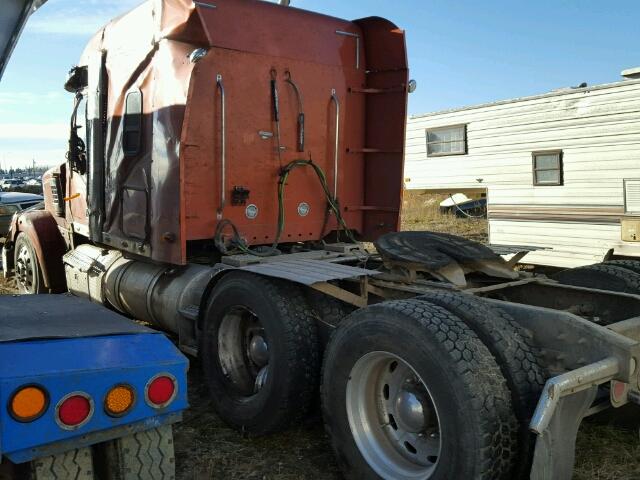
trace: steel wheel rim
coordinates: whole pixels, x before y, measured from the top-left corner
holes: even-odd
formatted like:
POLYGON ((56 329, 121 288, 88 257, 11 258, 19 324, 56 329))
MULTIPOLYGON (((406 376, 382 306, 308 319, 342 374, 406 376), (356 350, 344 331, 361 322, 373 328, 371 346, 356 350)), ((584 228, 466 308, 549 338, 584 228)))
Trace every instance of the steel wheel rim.
POLYGON ((15 269, 17 280, 21 287, 28 292, 32 291, 34 282, 34 267, 31 256, 26 246, 25 245, 21 245, 16 261, 15 269))
POLYGON ((351 431, 355 442, 366 461, 377 474, 386 479, 429 479, 436 470, 442 447, 441 429, 436 405, 425 383, 407 361, 390 352, 370 352, 359 359, 352 368, 346 391, 346 407, 351 431))
POLYGON ((266 333, 257 316, 250 310, 243 306, 234 306, 227 309, 223 315, 218 332, 218 363, 229 386, 239 400, 245 400, 257 394, 264 386, 267 380, 269 369, 270 352, 266 333))

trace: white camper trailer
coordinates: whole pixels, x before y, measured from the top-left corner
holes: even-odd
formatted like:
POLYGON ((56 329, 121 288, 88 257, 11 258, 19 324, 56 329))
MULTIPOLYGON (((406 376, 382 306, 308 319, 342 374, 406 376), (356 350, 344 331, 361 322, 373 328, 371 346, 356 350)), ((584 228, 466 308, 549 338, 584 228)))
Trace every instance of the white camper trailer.
POLYGON ((561 267, 573 267, 595 263, 609 257, 640 257, 640 68, 623 71, 624 80, 615 83, 563 89, 540 95, 410 117, 407 128, 405 171, 405 188, 445 193, 486 192, 490 243, 502 245, 529 245, 545 248, 528 253, 522 262, 561 267))

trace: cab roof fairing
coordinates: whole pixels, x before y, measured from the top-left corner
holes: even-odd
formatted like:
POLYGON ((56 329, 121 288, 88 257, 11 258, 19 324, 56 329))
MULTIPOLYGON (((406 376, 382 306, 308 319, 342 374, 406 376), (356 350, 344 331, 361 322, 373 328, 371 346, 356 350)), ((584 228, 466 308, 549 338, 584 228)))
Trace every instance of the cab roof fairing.
POLYGON ((88 108, 89 118, 96 121, 99 117, 97 94, 100 75, 99 67, 104 57, 108 96, 106 115, 108 120, 105 143, 105 220, 103 226, 105 243, 119 247, 124 241, 131 243, 132 234, 122 223, 123 216, 134 215, 138 223, 147 225, 140 228, 137 243, 147 245, 143 254, 174 263, 180 263, 181 259, 173 253, 175 247, 160 238, 162 232, 175 231, 174 226, 179 220, 179 156, 182 122, 193 64, 188 59, 188 54, 196 48, 207 43, 195 5, 191 0, 149 0, 108 23, 90 39, 81 56, 79 65, 89 65, 88 108), (121 148, 123 123, 127 94, 136 89, 142 94, 142 114, 148 120, 143 123, 143 147, 138 155, 127 157, 121 148))

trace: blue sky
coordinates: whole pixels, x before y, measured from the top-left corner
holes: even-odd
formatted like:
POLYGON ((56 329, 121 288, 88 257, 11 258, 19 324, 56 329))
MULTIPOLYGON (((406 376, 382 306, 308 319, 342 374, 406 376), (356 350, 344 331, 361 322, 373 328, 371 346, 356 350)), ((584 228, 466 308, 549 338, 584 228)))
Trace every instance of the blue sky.
MULTIPOLYGON (((364 0, 292 0, 293 6, 351 19, 374 15, 387 17, 406 30, 411 74, 418 81, 418 90, 410 96, 409 113, 414 114, 545 92, 557 88, 587 82, 591 85, 618 80, 621 69, 640 65, 640 0, 619 0, 615 2, 543 0, 526 1, 364 0)), ((62 89, 67 70, 75 64, 88 38, 106 21, 138 4, 141 0, 50 0, 30 20, 0 84, 0 163, 4 166, 26 166, 33 158, 39 164, 55 164, 64 161, 67 121, 71 108, 71 96, 62 89)))

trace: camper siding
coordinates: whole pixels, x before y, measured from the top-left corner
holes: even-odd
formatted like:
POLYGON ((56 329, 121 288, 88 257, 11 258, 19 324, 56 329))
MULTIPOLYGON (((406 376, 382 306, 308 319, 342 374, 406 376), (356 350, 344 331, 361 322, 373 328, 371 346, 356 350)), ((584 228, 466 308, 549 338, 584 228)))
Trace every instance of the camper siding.
POLYGON ((640 81, 627 81, 608 85, 579 89, 414 117, 407 121, 405 183, 407 188, 447 191, 452 193, 466 189, 487 188, 490 243, 554 247, 553 251, 530 253, 526 258, 528 262, 564 266, 576 266, 600 261, 605 253, 621 243, 619 217, 624 213, 623 178, 640 178, 640 81), (459 124, 467 124, 467 154, 432 157, 426 155, 426 129, 459 124), (532 152, 562 149, 563 163, 563 186, 533 186, 532 152))

